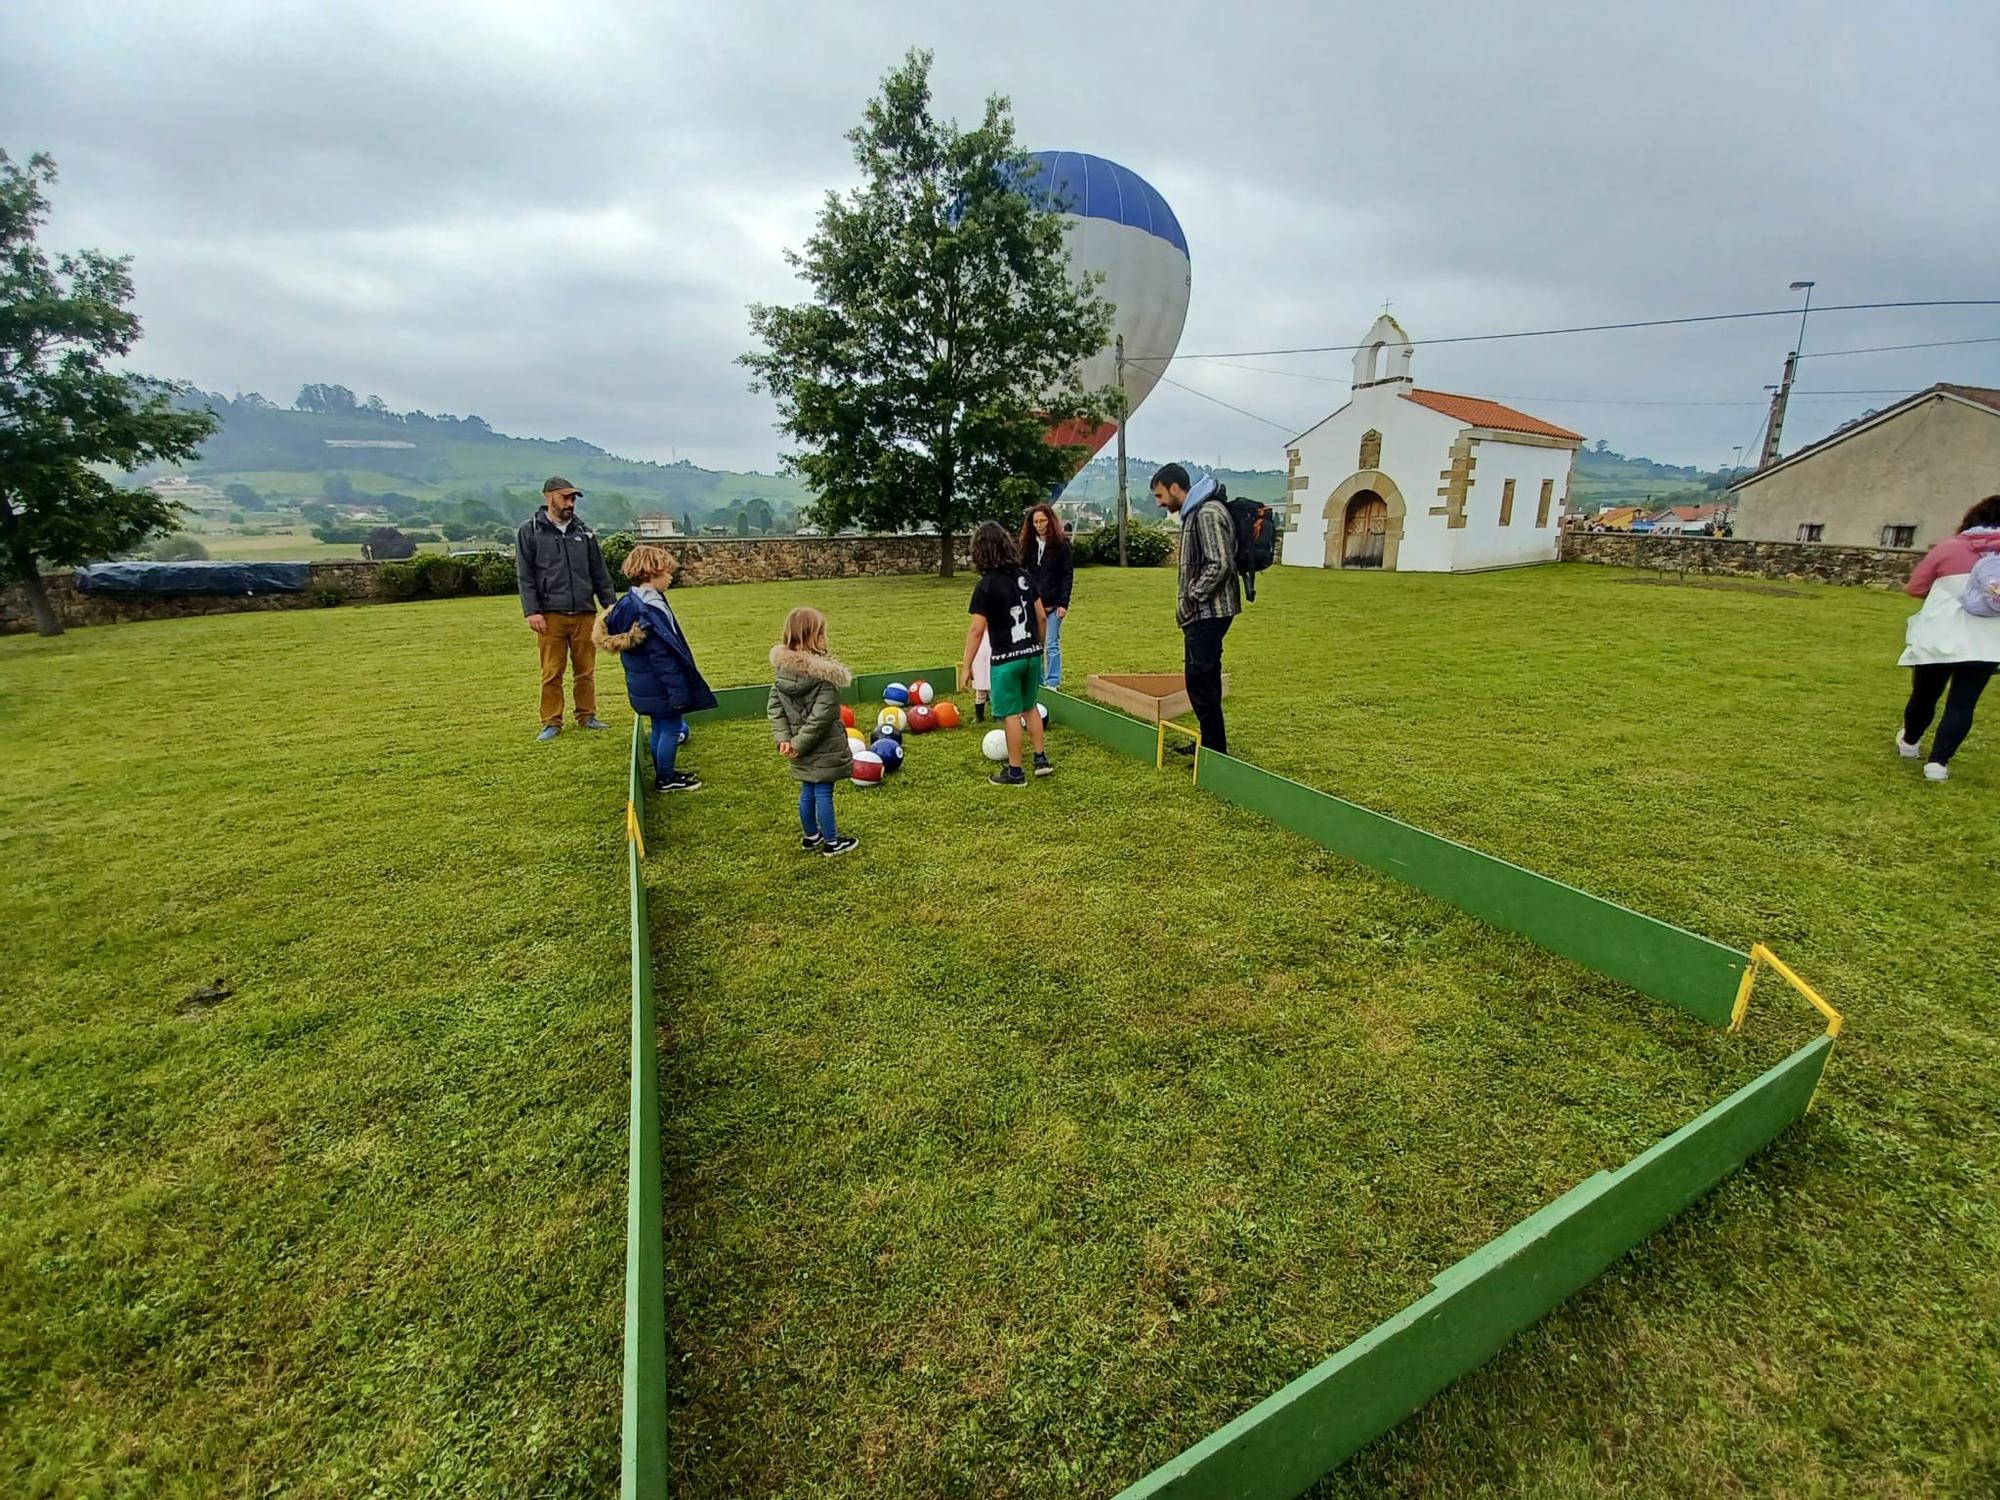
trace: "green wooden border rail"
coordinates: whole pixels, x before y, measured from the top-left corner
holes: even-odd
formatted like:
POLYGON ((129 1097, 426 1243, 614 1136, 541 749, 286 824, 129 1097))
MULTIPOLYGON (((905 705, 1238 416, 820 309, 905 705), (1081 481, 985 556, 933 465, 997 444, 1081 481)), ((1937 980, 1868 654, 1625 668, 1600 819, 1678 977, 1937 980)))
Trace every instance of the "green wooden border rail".
MULTIPOLYGON (((1618 1169, 1595 1174, 1437 1275, 1431 1292, 1121 1492, 1116 1500, 1278 1500, 1298 1494, 1492 1355, 1712 1188, 1809 1110, 1840 1025, 1836 1015, 1830 1030, 1618 1169)), ((1195 772, 1201 789, 1719 1027, 1728 1025, 1752 958, 1707 939, 1214 751, 1197 747, 1195 772)), ((641 725, 634 720, 627 811, 632 957, 632 1059, 621 1493, 628 1500, 666 1496, 666 1341, 658 1079, 650 946, 637 812, 643 805, 641 725)), ((1052 720, 1125 754, 1150 761, 1157 750, 1156 729, 1129 716, 1059 692, 1048 692, 1052 720)), ((955 667, 857 676, 847 697, 859 705, 893 681, 955 682, 955 667)), ((693 718, 755 717, 765 711, 765 686, 718 689, 716 707, 693 718)))
POLYGON ((1805 1113, 1832 1047, 1832 1037, 1821 1035, 1748 1085, 1615 1171, 1596 1174, 1433 1279, 1433 1292, 1353 1342, 1261 1403, 1120 1493, 1118 1500, 1281 1500, 1298 1494, 1490 1357, 1723 1179, 1805 1113))
POLYGON ((628 768, 627 841, 629 885, 631 1002, 630 1099, 628 1123, 628 1182, 621 1459, 621 1494, 624 1500, 663 1500, 666 1495, 666 1347, 662 1181, 657 1049, 648 901, 634 814, 643 807, 641 720, 635 715, 628 768))

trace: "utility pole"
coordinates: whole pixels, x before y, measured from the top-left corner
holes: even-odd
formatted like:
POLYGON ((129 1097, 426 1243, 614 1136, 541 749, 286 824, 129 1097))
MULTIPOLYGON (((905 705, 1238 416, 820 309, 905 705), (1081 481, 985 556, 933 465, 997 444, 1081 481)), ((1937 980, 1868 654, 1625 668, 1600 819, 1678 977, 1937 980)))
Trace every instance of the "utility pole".
POLYGON ((1125 420, 1126 413, 1124 340, 1122 334, 1115 340, 1115 355, 1119 405, 1116 430, 1118 560, 1120 568, 1127 567, 1127 530, 1128 518, 1126 441, 1125 420))
POLYGON ((1790 290, 1805 292, 1800 328, 1794 349, 1787 357, 1782 378, 1774 396, 1764 444, 1759 464, 1760 470, 1776 462, 1779 455, 1782 430, 1789 398, 1802 348, 1814 280, 1801 280, 1790 283, 1790 290))
POLYGON ((1794 379, 1798 355, 1795 351, 1787 355, 1781 384, 1775 388, 1765 439, 1758 466, 1760 470, 1775 463, 1779 455, 1781 437, 1788 399, 1794 379))

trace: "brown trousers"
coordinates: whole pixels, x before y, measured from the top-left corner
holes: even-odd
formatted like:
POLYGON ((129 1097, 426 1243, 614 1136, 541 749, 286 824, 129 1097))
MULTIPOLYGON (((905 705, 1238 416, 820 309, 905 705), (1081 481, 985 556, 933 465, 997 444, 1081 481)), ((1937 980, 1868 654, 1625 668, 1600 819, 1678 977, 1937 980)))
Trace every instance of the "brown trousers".
POLYGON ((595 675, 596 648, 592 636, 595 613, 571 614, 549 613, 545 615, 546 627, 538 639, 541 673, 540 713, 543 724, 560 726, 563 721, 563 678, 566 659, 571 667, 576 715, 579 723, 594 716, 596 710, 595 675))

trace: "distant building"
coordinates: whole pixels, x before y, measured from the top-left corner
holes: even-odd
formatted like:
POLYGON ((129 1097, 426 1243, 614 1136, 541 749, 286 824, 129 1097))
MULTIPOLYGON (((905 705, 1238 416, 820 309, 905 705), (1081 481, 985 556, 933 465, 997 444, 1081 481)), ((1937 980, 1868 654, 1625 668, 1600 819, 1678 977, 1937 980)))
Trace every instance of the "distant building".
POLYGON ((1592 530, 1625 532, 1631 530, 1647 516, 1643 507, 1630 505, 1606 506, 1587 522, 1592 530))
POLYGON ((641 541, 659 541, 680 535, 679 523, 672 516, 661 513, 653 513, 637 517, 637 535, 641 541))
POLYGON ((1732 523, 1733 508, 1723 504, 1703 504, 1665 508, 1647 518, 1651 533, 1657 535, 1718 534, 1732 523))
POLYGON ((349 440, 323 439, 325 447, 341 449, 375 449, 408 450, 413 449, 417 446, 414 442, 399 440, 349 440))
POLYGON ((1836 545, 1924 549, 1952 533, 1972 503, 2000 490, 2000 390, 1940 383, 1864 417, 1730 486, 1738 506, 1736 535, 1749 540, 1816 542, 1836 545))
POLYGON ((1288 527, 1282 534, 1282 562, 1295 566, 1437 571, 1473 570, 1553 560, 1579 434, 1488 399, 1415 388, 1409 371, 1414 349, 1402 327, 1386 313, 1375 322, 1355 356, 1350 400, 1288 446, 1288 527))

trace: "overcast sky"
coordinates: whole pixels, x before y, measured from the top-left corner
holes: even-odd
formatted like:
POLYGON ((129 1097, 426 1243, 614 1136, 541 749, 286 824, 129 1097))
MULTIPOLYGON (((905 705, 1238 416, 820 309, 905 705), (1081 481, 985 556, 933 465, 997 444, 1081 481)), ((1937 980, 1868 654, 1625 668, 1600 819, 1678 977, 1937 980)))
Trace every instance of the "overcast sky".
MULTIPOLYGON (((745 303, 798 295, 779 252, 808 235, 821 193, 853 181, 845 133, 882 76, 912 43, 935 49, 939 111, 971 120, 988 92, 1011 97, 1023 145, 1093 151, 1139 171, 1174 205, 1190 243, 1194 291, 1182 350, 1197 354, 1356 342, 1386 299, 1415 339, 1797 305, 1788 282, 1814 278, 1817 304, 2000 296, 2000 174, 1993 169, 2000 6, 1969 3, 1671 3, 1177 4, 868 5, 585 3, 14 0, 0 7, 0 149, 53 152, 62 171, 48 243, 133 254, 149 371, 288 401, 304 381, 337 382, 400 407, 477 414, 508 433, 583 437, 626 455, 770 469, 780 448, 767 400, 744 387, 745 303)), ((1418 384, 1505 399, 1627 451, 1713 467, 1753 440, 1795 319, 1418 349, 1418 384)), ((1172 377, 1277 425, 1162 386, 1132 421, 1133 452, 1281 467, 1283 440, 1344 400, 1347 355, 1248 360, 1282 374, 1182 359, 1172 377)), ((1999 342, 1804 361, 1800 392, 1906 392, 1940 379, 2000 385, 1999 342)), ((1998 307, 1813 314, 1805 351, 2000 336, 1998 307)), ((1787 450, 1893 395, 1801 395, 1786 428, 1787 450)))

